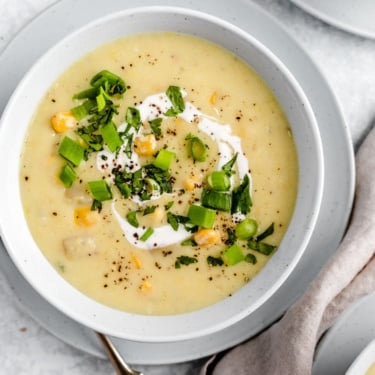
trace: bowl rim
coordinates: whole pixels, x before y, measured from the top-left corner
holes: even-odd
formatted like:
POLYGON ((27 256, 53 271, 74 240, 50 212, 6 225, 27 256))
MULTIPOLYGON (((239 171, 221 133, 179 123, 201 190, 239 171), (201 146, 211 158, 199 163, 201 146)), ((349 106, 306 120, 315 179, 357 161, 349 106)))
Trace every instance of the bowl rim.
MULTIPOLYGON (((173 6, 140 6, 115 12, 99 18, 79 28, 64 38, 36 61, 20 82, 10 99, 4 111, 0 121, 0 145, 4 143, 4 125, 12 115, 12 111, 18 98, 36 70, 62 46, 82 33, 108 21, 126 16, 151 12, 161 12, 177 14, 185 17, 196 18, 213 23, 244 39, 261 53, 271 60, 288 80, 301 100, 312 127, 317 155, 317 165, 318 171, 314 201, 314 210, 310 216, 307 231, 299 249, 272 286, 268 288, 256 302, 249 301, 240 312, 235 313, 224 320, 205 328, 200 324, 198 329, 192 330, 192 323, 198 317, 206 321, 217 311, 218 305, 228 307, 233 297, 199 310, 187 313, 174 315, 156 315, 152 316, 129 313, 109 308, 84 295, 62 278, 44 257, 40 261, 45 270, 50 269, 49 273, 36 281, 34 275, 31 274, 30 259, 22 259, 18 256, 14 241, 15 232, 10 236, 10 222, 0 210, 0 235, 12 260, 31 286, 48 301, 61 311, 75 320, 95 330, 115 336, 131 340, 152 342, 175 341, 190 339, 215 332, 225 328, 237 322, 255 310, 277 290, 290 274, 301 257, 307 245, 312 233, 320 207, 323 191, 323 152, 315 117, 306 97, 298 83, 289 71, 271 51, 251 35, 233 24, 218 17, 200 11, 173 6), (61 300, 73 296, 73 301, 79 304, 83 300, 91 306, 97 308, 84 314, 65 305, 61 300), (116 323, 127 318, 128 324, 135 323, 145 328, 136 330, 130 325, 119 334, 117 327, 109 322, 107 314, 116 315, 116 323), (59 296, 48 294, 46 290, 42 288, 41 281, 49 280, 49 277, 58 282, 59 296), (177 333, 163 334, 161 327, 166 324, 176 325, 182 322, 186 325, 177 333), (154 331, 150 333, 150 321, 152 321, 154 331)), ((0 207, 7 206, 6 198, 0 196, 0 207)), ((275 254, 268 263, 274 258, 275 254)))
POLYGON ((373 365, 375 364, 375 339, 374 339, 369 343, 365 346, 365 347, 358 355, 354 361, 349 367, 346 372, 345 375, 354 375, 361 374, 365 375, 367 370, 373 365))

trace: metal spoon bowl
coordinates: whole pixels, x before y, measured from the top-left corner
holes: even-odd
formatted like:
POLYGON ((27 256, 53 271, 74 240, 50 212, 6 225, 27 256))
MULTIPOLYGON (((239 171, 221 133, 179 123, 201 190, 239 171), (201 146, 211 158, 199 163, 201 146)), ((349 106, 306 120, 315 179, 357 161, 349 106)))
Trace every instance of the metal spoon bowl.
POLYGON ((143 373, 133 369, 127 364, 122 356, 118 351, 111 341, 108 336, 98 332, 96 333, 106 352, 115 370, 118 375, 144 375, 143 373))

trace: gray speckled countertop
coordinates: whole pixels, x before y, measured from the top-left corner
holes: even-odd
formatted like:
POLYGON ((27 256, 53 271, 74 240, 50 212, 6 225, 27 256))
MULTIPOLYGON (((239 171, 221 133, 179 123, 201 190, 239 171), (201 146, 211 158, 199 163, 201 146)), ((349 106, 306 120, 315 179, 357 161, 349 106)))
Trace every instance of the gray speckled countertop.
MULTIPOLYGON (((375 41, 350 34, 330 26, 305 13, 287 0, 253 0, 281 22, 309 53, 322 71, 337 97, 351 132, 354 144, 357 145, 369 127, 373 124, 375 116, 375 41)), ((0 374, 19 375, 67 374, 71 375, 86 374, 113 374, 112 368, 108 361, 96 358, 71 347, 53 336, 33 321, 18 303, 11 286, 0 272, 0 374)), ((0 0, 0 50, 6 45, 23 25, 53 2, 53 0, 0 0)), ((199 360, 198 362, 166 366, 143 367, 142 369, 147 375, 198 374, 199 360)))

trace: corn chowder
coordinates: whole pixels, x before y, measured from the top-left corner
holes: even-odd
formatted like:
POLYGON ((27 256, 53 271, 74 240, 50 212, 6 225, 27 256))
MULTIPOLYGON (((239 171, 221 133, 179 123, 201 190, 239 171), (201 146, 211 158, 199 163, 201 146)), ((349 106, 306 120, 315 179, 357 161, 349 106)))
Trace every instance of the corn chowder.
POLYGON ((50 88, 41 102, 33 118, 24 144, 20 174, 22 199, 26 218, 33 236, 45 256, 65 279, 85 294, 102 303, 118 309, 141 314, 175 314, 199 309, 231 296, 258 273, 277 249, 290 221, 296 198, 298 170, 295 146, 287 120, 275 97, 259 76, 236 56, 212 43, 188 35, 167 33, 150 33, 127 37, 108 44, 86 55, 69 68, 50 88))

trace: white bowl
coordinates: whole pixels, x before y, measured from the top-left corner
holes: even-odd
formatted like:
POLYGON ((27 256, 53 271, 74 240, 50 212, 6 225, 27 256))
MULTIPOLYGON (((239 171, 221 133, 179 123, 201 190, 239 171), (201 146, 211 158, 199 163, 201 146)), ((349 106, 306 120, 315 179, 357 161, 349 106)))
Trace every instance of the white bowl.
POLYGON ((2 173, 2 190, 0 196, 0 222, 1 236, 13 261, 28 282, 47 300, 59 310, 81 323, 98 331, 125 339, 150 342, 163 342, 189 339, 216 332, 233 324, 250 314, 271 297, 292 271, 301 257, 310 239, 321 204, 323 184, 323 154, 318 128, 311 107, 301 88, 282 62, 257 40, 237 27, 210 15, 182 8, 158 6, 130 9, 107 16, 80 29, 63 40, 39 59, 22 80, 12 96, 2 116, 0 131, 0 169, 2 173), (231 297, 213 305, 190 313, 164 316, 149 316, 126 313, 103 305, 82 294, 59 275, 42 254, 33 239, 26 223, 20 198, 19 176, 20 164, 20 154, 28 124, 41 98, 55 79, 69 66, 83 55, 98 46, 123 36, 146 31, 168 31, 181 32, 202 37, 220 45, 238 55, 258 72, 273 91, 287 115, 296 142, 299 166, 299 182, 296 206, 289 228, 278 250, 259 274, 250 282, 231 297))
POLYGON ((367 370, 375 363, 375 339, 369 343, 361 352, 346 372, 345 375, 365 375, 367 370))

